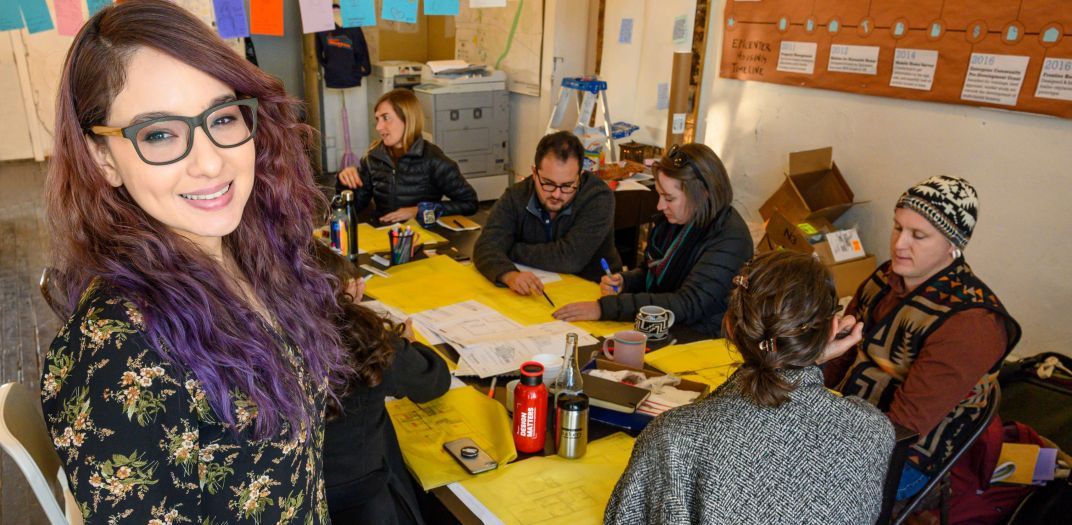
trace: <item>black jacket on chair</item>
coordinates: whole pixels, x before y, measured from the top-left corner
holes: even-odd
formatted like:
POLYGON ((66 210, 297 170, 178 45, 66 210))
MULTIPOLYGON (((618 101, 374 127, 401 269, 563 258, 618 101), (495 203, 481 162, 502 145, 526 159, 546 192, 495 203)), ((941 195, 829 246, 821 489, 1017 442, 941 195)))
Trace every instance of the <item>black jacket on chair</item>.
MULTIPOLYGON (((358 168, 362 186, 354 190, 355 211, 360 212, 371 202, 375 203, 374 219, 378 219, 383 215, 404 207, 412 207, 421 202, 440 202, 445 196, 451 200, 442 202, 444 215, 473 215, 477 210, 478 204, 476 192, 462 175, 456 162, 447 157, 438 146, 418 138, 404 155, 395 161, 382 143, 370 150, 361 160, 358 168)), ((337 180, 336 192, 348 189, 337 180)))

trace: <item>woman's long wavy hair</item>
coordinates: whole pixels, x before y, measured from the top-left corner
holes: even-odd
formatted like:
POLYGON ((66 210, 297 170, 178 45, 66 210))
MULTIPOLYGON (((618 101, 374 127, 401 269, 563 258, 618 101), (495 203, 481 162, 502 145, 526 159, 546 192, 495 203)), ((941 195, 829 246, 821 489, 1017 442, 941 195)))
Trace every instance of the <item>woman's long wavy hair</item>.
POLYGON ((790 392, 795 389, 778 371, 813 366, 823 352, 832 329, 832 320, 839 304, 831 273, 815 257, 801 253, 779 251, 759 255, 744 267, 735 282, 739 284, 732 292, 724 320, 725 331, 744 359, 739 371, 743 395, 759 406, 776 407, 788 401, 790 392))
MULTIPOLYGON (((316 241, 314 251, 315 257, 322 268, 337 278, 336 297, 341 309, 336 320, 342 343, 352 362, 354 373, 353 379, 360 381, 369 388, 379 385, 383 379, 383 374, 393 361, 396 350, 392 342, 392 334, 400 335, 403 327, 382 317, 370 309, 360 305, 347 290, 348 284, 360 276, 354 264, 322 243, 316 241)), ((337 399, 329 399, 326 412, 329 419, 339 416, 343 411, 337 399)), ((344 397, 352 391, 355 385, 352 381, 338 397, 344 397)))
POLYGON ((294 344, 304 364, 306 379, 322 386, 341 387, 350 371, 332 322, 338 311, 329 277, 311 260, 313 219, 325 198, 315 185, 306 152, 313 130, 299 120, 300 103, 287 96, 281 83, 232 52, 209 27, 183 9, 163 0, 130 0, 101 10, 87 22, 74 40, 65 64, 57 102, 55 147, 46 185, 46 204, 54 241, 54 256, 67 296, 67 308, 73 313, 84 290, 98 279, 142 310, 148 340, 171 365, 198 378, 219 420, 234 424, 232 393, 238 390, 256 404, 258 411, 252 436, 261 438, 285 432, 296 438, 319 414, 304 392, 297 370, 288 362, 285 344, 294 344), (284 343, 240 293, 220 265, 192 243, 143 211, 124 188, 110 186, 91 152, 89 127, 105 123, 111 104, 124 85, 126 65, 135 51, 152 47, 218 79, 242 95, 259 99, 254 186, 237 229, 223 238, 223 244, 288 342, 284 343))

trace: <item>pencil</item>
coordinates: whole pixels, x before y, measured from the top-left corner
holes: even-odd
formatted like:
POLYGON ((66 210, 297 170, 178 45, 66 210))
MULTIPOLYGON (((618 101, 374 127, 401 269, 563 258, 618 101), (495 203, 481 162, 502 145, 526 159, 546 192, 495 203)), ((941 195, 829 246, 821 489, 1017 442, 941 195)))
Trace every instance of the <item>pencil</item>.
POLYGON ((542 295, 543 295, 548 302, 553 308, 557 306, 556 305, 546 293, 546 292, 541 290, 542 295))
POLYGON ((464 227, 460 221, 459 221, 455 219, 456 220, 452 220, 453 223, 460 228, 465 229, 465 225, 464 227))

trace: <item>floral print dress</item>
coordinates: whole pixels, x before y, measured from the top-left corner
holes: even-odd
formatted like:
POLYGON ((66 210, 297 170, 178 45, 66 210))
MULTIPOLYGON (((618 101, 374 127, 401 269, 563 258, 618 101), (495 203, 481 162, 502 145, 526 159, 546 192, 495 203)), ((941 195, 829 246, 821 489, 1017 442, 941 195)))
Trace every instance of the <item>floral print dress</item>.
POLYGON ((236 429, 221 423, 208 404, 198 379, 171 366, 147 343, 142 316, 134 306, 96 286, 87 291, 74 315, 53 341, 44 370, 41 395, 47 424, 86 523, 125 523, 217 525, 261 524, 329 524, 322 474, 324 385, 304 380, 303 367, 293 348, 287 345, 289 359, 299 372, 309 402, 319 408, 312 429, 302 429, 299 439, 291 439, 286 425, 271 439, 256 440, 249 435, 258 412, 255 405, 239 391, 232 392, 236 429))

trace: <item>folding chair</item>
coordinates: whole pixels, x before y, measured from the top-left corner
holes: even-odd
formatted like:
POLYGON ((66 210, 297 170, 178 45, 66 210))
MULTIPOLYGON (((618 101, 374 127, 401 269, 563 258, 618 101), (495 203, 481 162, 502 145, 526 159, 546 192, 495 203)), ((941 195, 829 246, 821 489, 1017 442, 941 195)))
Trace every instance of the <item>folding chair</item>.
POLYGON ((53 281, 56 271, 54 268, 46 266, 43 270, 39 282, 39 288, 42 296, 46 303, 61 322, 65 322, 68 316, 64 314, 64 310, 57 301, 53 294, 58 291, 53 281))
POLYGON ((81 513, 68 487, 65 473, 60 464, 60 460, 48 434, 42 412, 39 398, 33 390, 20 383, 8 383, 0 387, 0 446, 16 463, 29 483, 51 525, 83 524, 81 513), (63 494, 63 506, 57 499, 55 489, 57 483, 63 494))
MULTIPOLYGON (((884 521, 880 519, 879 523, 891 523, 895 525, 900 525, 918 508, 931 491, 938 487, 940 491, 939 498, 940 524, 945 525, 949 523, 949 501, 951 494, 951 482, 949 478, 950 470, 984 433, 997 413, 1001 402, 1001 390, 999 385, 995 383, 986 409, 977 427, 973 431, 968 440, 948 458, 938 471, 916 495, 909 499, 892 520, 884 521)), ((890 484, 892 482, 894 497, 901 473, 901 468, 888 473, 885 497, 889 498, 890 484)), ((883 509, 888 503, 892 509, 893 501, 884 501, 883 509)))

